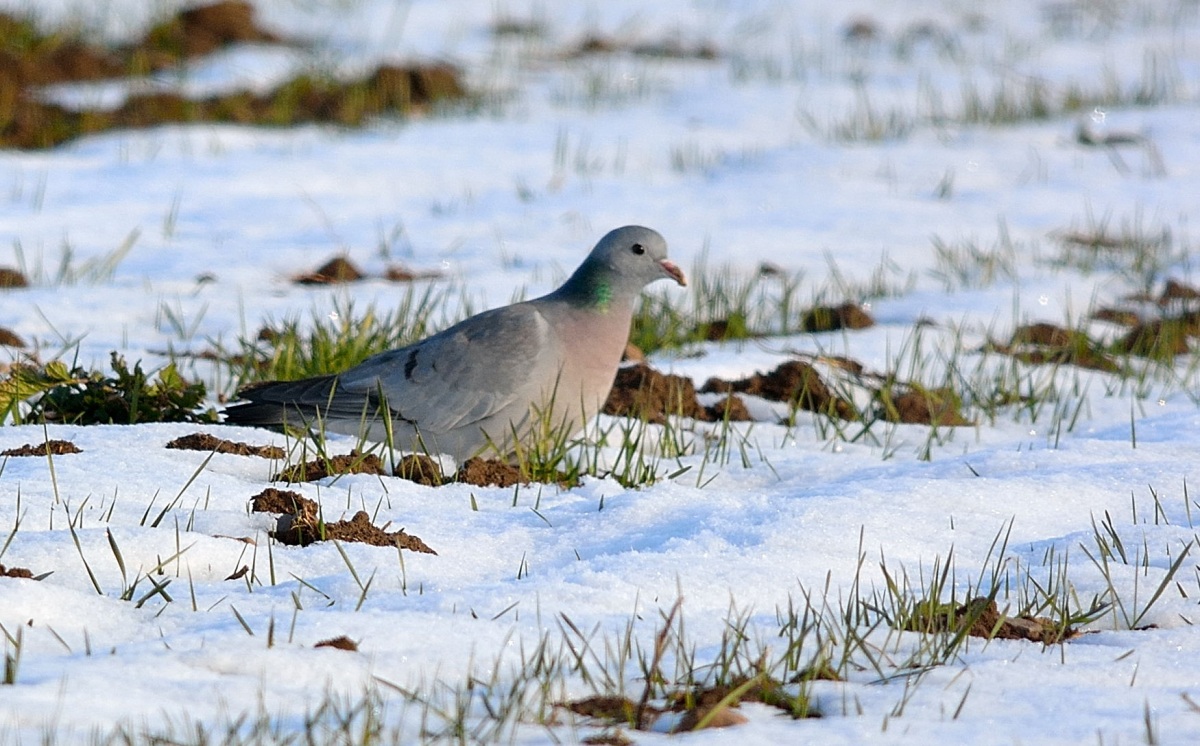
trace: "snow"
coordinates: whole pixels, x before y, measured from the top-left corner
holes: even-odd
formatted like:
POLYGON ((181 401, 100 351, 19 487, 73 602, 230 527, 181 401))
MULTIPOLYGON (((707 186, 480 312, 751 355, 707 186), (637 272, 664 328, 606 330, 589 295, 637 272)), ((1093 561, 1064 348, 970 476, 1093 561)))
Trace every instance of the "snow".
MULTIPOLYGON (((392 262, 444 273, 437 286, 462 288, 476 309, 551 289, 606 229, 632 222, 659 228, 678 263, 751 273, 765 260, 802 275, 801 303, 828 289, 835 274, 861 285, 887 257, 895 285, 914 275, 913 290, 871 301, 874 329, 703 346, 698 356, 656 354, 654 365, 702 381, 768 370, 792 353, 848 355, 875 372, 894 370, 920 319, 927 351, 972 350, 1030 320, 1066 324, 1143 287, 1137 273, 1059 268, 1051 232, 1103 223, 1169 230, 1176 249, 1157 277, 1196 282, 1189 254, 1200 174, 1200 124, 1196 104, 1200 22, 1193 2, 1136 2, 1118 7, 1068 3, 858 2, 843 9, 771 2, 558 3, 360 0, 349 3, 256 3, 271 29, 309 39, 347 72, 387 59, 451 59, 493 98, 478 112, 374 123, 363 130, 174 126, 96 136, 46 152, 0 152, 0 265, 41 262, 51 274, 66 244, 78 261, 105 256, 134 235, 131 251, 102 282, 0 292, 0 320, 50 356, 104 367, 111 349, 158 366, 167 348, 194 350, 256 330, 263 321, 395 303, 397 287, 380 281, 312 290, 287 279, 343 251, 371 273, 392 262), (1181 89, 1172 101, 999 126, 919 123, 902 139, 842 142, 827 135, 867 90, 873 107, 919 111, 921 86, 934 86, 951 112, 966 80, 985 90, 1029 76, 1099 87, 1106 70, 1127 89, 1142 79, 1146 54, 1161 60, 1181 89), (991 247, 1006 230, 1016 248, 1015 277, 947 290, 937 276, 931 237, 991 247), (710 41, 727 56, 716 61, 558 60, 557 52, 593 32, 637 40, 710 41), (932 18, 962 43, 956 59, 921 45, 904 57, 892 45, 907 27, 932 18), (1080 118, 1111 131, 1141 133, 1147 144, 1111 151, 1074 142, 1080 118), (542 21, 547 38, 496 43, 488 29, 498 17, 542 21), (883 38, 852 48, 840 31, 854 17, 874 18, 883 38), (164 307, 186 323, 182 333, 164 321, 164 307)), ((743 705, 749 724, 685 736, 692 743, 1065 743, 1195 743, 1200 737, 1197 501, 1200 379, 1183 357, 1173 379, 1151 376, 1143 386, 1086 370, 1033 370, 1032 380, 1058 383, 1083 413, 1074 429, 1010 412, 954 432, 900 424, 847 443, 802 412, 793 428, 761 421, 746 433, 748 466, 681 457, 689 472, 638 490, 594 478, 575 488, 422 487, 394 478, 354 475, 290 487, 319 502, 328 521, 362 511, 426 540, 436 557, 359 545, 267 546, 268 519, 246 509, 280 465, 264 459, 163 449, 166 441, 198 430, 256 444, 299 445, 267 431, 183 425, 0 427, 0 450, 52 437, 74 441, 82 454, 6 460, 0 473, 0 562, 52 574, 40 581, 0 578, 0 618, 10 656, 21 633, 16 685, 0 689, 0 743, 84 742, 117 726, 158 732, 201 722, 218 734, 241 714, 266 712, 293 729, 331 693, 352 702, 373 687, 384 698, 387 725, 416 741, 428 712, 377 681, 442 693, 496 676, 498 692, 544 636, 557 651, 572 623, 601 655, 629 629, 645 652, 677 597, 697 662, 711 662, 730 620, 745 614, 755 643, 781 653, 776 612, 811 595, 817 607, 883 591, 882 565, 927 586, 933 562, 953 556, 959 598, 995 561, 993 541, 1008 530, 1008 565, 1047 579, 1064 562, 1077 607, 1109 591, 1094 533, 1108 521, 1130 556, 1111 560, 1109 577, 1121 602, 1064 645, 973 640, 955 657, 918 675, 895 668, 918 644, 911 633, 866 632, 890 667, 812 686, 822 718, 794 721, 763 705, 743 705), (171 603, 142 579, 128 601, 122 589, 161 563, 171 603), (1129 628, 1182 551, 1189 551, 1162 596, 1129 628), (312 646, 340 634, 359 642, 357 654, 312 646)), ((271 84, 314 59, 254 46, 198 63, 174 81, 192 93, 271 84)), ((6 0, 4 8, 35 11, 46 25, 82 19, 112 39, 131 39, 152 20, 146 3, 6 0)), ((518 743, 574 742, 598 729, 565 716, 553 729, 526 720, 501 735, 518 743)), ((55 100, 116 104, 124 87, 56 86, 55 100)), ((577 674, 555 681, 555 700, 595 693, 577 674)), ((624 684, 635 700, 643 683, 630 662, 624 684)), ((664 733, 632 733, 636 743, 667 743, 664 733)), ((220 384, 200 361, 184 372, 220 384)), ((779 414, 779 407, 751 400, 756 415, 779 414)), ((333 437, 331 452, 349 451, 353 439, 333 437)))

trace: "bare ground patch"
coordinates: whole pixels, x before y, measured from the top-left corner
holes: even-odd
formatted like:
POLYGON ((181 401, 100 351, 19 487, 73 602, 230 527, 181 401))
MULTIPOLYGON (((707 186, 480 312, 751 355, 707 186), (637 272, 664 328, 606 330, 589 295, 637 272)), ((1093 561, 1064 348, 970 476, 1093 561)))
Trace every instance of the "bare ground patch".
POLYGON ((83 452, 75 444, 69 441, 53 439, 40 444, 26 444, 19 447, 0 451, 0 456, 22 457, 75 454, 83 452))
POLYGON ((0 13, 0 36, 8 42, 0 53, 0 147, 49 148, 85 135, 116 129, 173 123, 216 122, 278 126, 317 122, 359 127, 374 116, 407 115, 440 102, 468 96, 458 69, 445 63, 383 65, 358 78, 345 81, 302 73, 265 93, 241 91, 191 99, 170 91, 132 94, 116 109, 75 109, 44 101, 36 89, 47 84, 136 77, 167 70, 240 42, 303 45, 299 41, 284 39, 260 27, 250 2, 225 0, 213 4, 187 9, 151 28, 141 40, 128 46, 99 47, 78 32, 41 33, 31 21, 0 13))
POLYGON ((358 511, 350 519, 327 523, 321 518, 318 503, 294 492, 268 488, 251 499, 251 511, 279 514, 276 528, 270 535, 282 544, 304 546, 320 541, 332 540, 364 543, 376 546, 396 546, 410 551, 432 554, 437 554, 418 537, 409 534, 402 529, 390 532, 384 527, 373 526, 366 511, 358 511))
POLYGON ((253 456, 281 460, 287 455, 283 448, 269 445, 263 446, 254 445, 222 439, 206 433, 194 433, 174 439, 164 446, 168 449, 191 450, 198 451, 213 452, 243 456, 253 456))

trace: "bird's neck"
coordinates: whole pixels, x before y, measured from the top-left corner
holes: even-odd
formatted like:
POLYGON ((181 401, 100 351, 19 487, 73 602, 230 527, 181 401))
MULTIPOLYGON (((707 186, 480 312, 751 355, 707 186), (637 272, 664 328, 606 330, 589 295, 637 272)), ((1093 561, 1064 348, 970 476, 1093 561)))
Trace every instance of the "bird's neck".
POLYGON ((623 296, 615 286, 613 281, 612 272, 606 268, 586 261, 576 271, 565 284, 552 294, 574 306, 602 313, 608 313, 616 308, 622 308, 630 305, 629 300, 623 296))

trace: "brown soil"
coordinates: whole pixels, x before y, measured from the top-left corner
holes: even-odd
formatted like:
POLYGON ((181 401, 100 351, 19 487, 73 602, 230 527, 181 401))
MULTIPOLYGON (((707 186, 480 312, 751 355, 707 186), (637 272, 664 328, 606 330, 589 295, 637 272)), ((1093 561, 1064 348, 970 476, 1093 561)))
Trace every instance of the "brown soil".
POLYGON ((617 729, 613 731, 595 734, 584 737, 580 742, 589 746, 633 746, 634 742, 617 729))
POLYGON ((240 0, 222 0, 213 4, 183 10, 178 15, 151 29, 147 34, 141 46, 142 50, 158 52, 163 55, 188 58, 203 56, 235 43, 278 43, 282 40, 275 35, 258 27, 253 6, 248 2, 240 0))
POLYGON ((401 458, 394 468, 393 476, 409 480, 423 485, 435 487, 442 485, 445 481, 439 463, 428 456, 413 454, 401 458))
POLYGON ((1008 617, 1000 615, 996 602, 985 597, 979 597, 965 604, 956 611, 959 617, 977 617, 967 634, 977 637, 1003 639, 1020 639, 1047 644, 1061 643, 1078 635, 1077 631, 1071 626, 1061 630, 1061 625, 1048 618, 1024 616, 1018 617, 1008 617))
POLYGON ((23 348, 26 346, 23 340, 14 332, 4 327, 0 327, 0 346, 5 346, 17 348, 23 348))
POLYGON ((1156 359, 1168 359, 1189 352, 1188 337, 1197 335, 1197 323, 1193 319, 1179 317, 1152 320, 1141 322, 1133 326, 1127 334, 1115 341, 1113 346, 1116 351, 1156 359))
POLYGON ((735 392, 758 396, 769 400, 788 402, 802 409, 829 414, 849 421, 856 418, 852 404, 833 393, 813 366, 803 361, 786 361, 767 374, 756 374, 744 379, 728 381, 718 378, 711 378, 701 387, 701 392, 735 392))
POLYGON ((1038 323, 1017 328, 1008 344, 991 342, 984 349, 1000 352, 1030 364, 1069 364, 1084 368, 1109 372, 1119 372, 1119 366, 1101 350, 1100 346, 1082 332, 1063 328, 1049 323, 1038 323))
POLYGON ((303 274, 293 278, 293 282, 306 285, 319 284, 329 284, 353 282, 363 279, 365 275, 347 258, 342 255, 331 259, 312 272, 303 274))
POLYGON ((878 392, 876 398, 883 408, 884 419, 891 422, 937 426, 970 426, 976 424, 963 416, 960 411, 961 404, 956 394, 950 389, 921 389, 913 388, 898 394, 885 389, 878 392))
POLYGON ((271 481, 292 483, 316 481, 332 475, 345 474, 368 474, 387 475, 387 471, 380 459, 374 454, 363 454, 352 450, 349 454, 332 456, 328 459, 318 459, 285 468, 272 477, 271 481))
POLYGON ((25 578, 31 579, 34 577, 32 572, 26 568, 16 567, 7 567, 0 563, 0 577, 25 578))
POLYGON ((294 492, 269 488, 251 499, 252 512, 280 513, 280 517, 271 536, 284 545, 306 546, 317 541, 328 540, 365 543, 375 546, 396 546, 410 551, 433 554, 437 554, 418 537, 408 534, 403 530, 389 532, 372 524, 367 513, 361 510, 348 520, 326 523, 321 520, 319 509, 316 503, 294 492))
POLYGON ((600 719, 625 722, 632 722, 637 707, 635 703, 625 697, 615 696, 596 695, 566 702, 561 705, 575 714, 600 719))
MULTIPOLYGON (((29 287, 28 281, 22 273, 15 269, 4 267, 0 267, 0 289, 29 287)), ((0 95, 3 95, 3 81, 0 79, 0 95)))
POLYGON ((639 716, 638 705, 629 699, 617 696, 594 696, 567 702, 560 705, 579 715, 618 724, 626 724, 638 730, 648 730, 664 712, 683 712, 683 717, 671 732, 678 733, 695 730, 700 723, 708 718, 707 728, 729 727, 746 723, 748 719, 737 710, 741 702, 757 702, 780 709, 794 717, 821 717, 815 710, 797 711, 797 701, 789 696, 781 683, 765 677, 743 690, 733 703, 722 704, 734 690, 746 684, 749 680, 738 681, 728 685, 720 685, 694 689, 688 692, 679 691, 668 696, 665 709, 648 705, 639 716))
POLYGON ((520 484, 528 483, 529 479, 523 476, 518 468, 502 461, 477 457, 469 459, 462 464, 454 477, 454 481, 479 486, 494 486, 505 488, 520 484))
POLYGON ((120 128, 149 126, 168 123, 217 122, 279 126, 317 122, 359 126, 372 117, 391 114, 406 115, 442 100, 466 97, 458 69, 443 63, 404 66, 384 65, 361 78, 344 82, 301 75, 262 95, 244 91, 196 99, 162 92, 132 95, 116 110, 75 110, 41 100, 33 88, 50 83, 142 75, 175 67, 185 60, 208 54, 228 45, 241 42, 284 43, 279 38, 257 26, 251 4, 238 0, 189 9, 153 28, 135 45, 111 49, 92 46, 86 41, 63 34, 42 35, 31 22, 0 14, 0 37, 7 43, 0 55, 0 147, 49 148, 84 135, 120 128))
POLYGON ((287 455, 283 448, 276 446, 260 446, 226 440, 204 433, 195 433, 174 439, 166 444, 165 448, 174 449, 214 452, 244 456, 254 456, 272 459, 282 459, 287 455))
POLYGON ((1133 326, 1141 322, 1141 318, 1139 314, 1130 310, 1116 308, 1105 307, 1095 310, 1091 315, 1091 318, 1098 321, 1103 321, 1123 326, 1133 326))
POLYGON ((347 636, 340 636, 320 641, 314 644, 314 648, 328 647, 346 651, 354 652, 359 650, 358 644, 347 636))
POLYGON ((69 441, 59 440, 50 440, 40 444, 28 444, 15 448, 0 451, 0 456, 24 457, 33 456, 62 455, 81 453, 81 449, 69 441))
POLYGON ((1194 287, 1172 278, 1167 280, 1158 300, 1159 305, 1168 305, 1174 301, 1191 301, 1200 300, 1200 290, 1194 287))
POLYGON ((804 332, 824 332, 845 329, 861 329, 873 326, 875 322, 871 316, 856 303, 848 302, 838 306, 820 306, 810 309, 801 316, 800 327, 804 332))
POLYGON ((293 491, 280 490, 273 488, 268 488, 251 499, 251 512, 260 512, 300 515, 305 514, 315 516, 318 511, 317 503, 293 491))
POLYGON ((571 59, 602 54, 627 53, 639 56, 659 58, 703 60, 715 60, 721 55, 712 43, 703 42, 688 46, 676 39, 636 43, 623 41, 608 37, 593 34, 585 37, 576 45, 562 53, 563 58, 571 59))
POLYGON ((645 354, 639 347, 631 342, 628 342, 622 356, 622 362, 630 362, 641 363, 645 361, 645 354))
POLYGON ((731 394, 711 405, 705 408, 709 421, 721 422, 725 420, 742 422, 753 420, 744 402, 740 397, 731 394))
POLYGON ((664 424, 668 415, 677 415, 707 421, 712 419, 708 411, 697 402, 695 386, 690 378, 662 373, 643 363, 619 369, 612 389, 602 411, 607 415, 643 418, 649 423, 664 424))

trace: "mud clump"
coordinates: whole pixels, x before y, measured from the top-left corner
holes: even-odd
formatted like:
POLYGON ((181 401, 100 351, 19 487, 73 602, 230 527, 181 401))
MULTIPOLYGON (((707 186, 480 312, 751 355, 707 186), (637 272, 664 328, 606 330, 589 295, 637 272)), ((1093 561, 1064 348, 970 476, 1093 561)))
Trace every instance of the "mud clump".
POLYGON ((1105 354, 1100 346, 1081 331, 1067 329, 1048 323, 1037 323, 1020 327, 1014 331, 1009 343, 989 342, 983 350, 999 352, 1030 364, 1065 364, 1105 372, 1119 372, 1119 365, 1105 354))
POLYGON ((1179 318, 1165 318, 1141 322, 1135 325, 1123 336, 1115 341, 1113 347, 1116 351, 1159 360, 1169 360, 1179 355, 1188 353, 1190 349, 1188 338, 1197 334, 1197 323, 1191 319, 1179 318))
POLYGON ((957 394, 948 388, 928 389, 914 387, 900 393, 895 393, 885 389, 877 393, 876 400, 882 406, 884 420, 906 424, 921 424, 939 427, 973 426, 974 422, 966 419, 961 413, 961 402, 957 394))
POLYGON ((401 458, 396 464, 393 471, 393 476, 405 479, 422 485, 434 487, 440 486, 446 481, 438 462, 428 456, 417 454, 413 454, 401 458))
POLYGON ((1098 309, 1091 314, 1091 318, 1098 321, 1102 321, 1115 324, 1121 326, 1133 326, 1141 322, 1141 316, 1134 311, 1118 308, 1104 307, 1098 309))
POLYGON ((389 532, 372 524, 366 511, 357 511, 351 519, 328 523, 321 520, 318 504, 294 492, 269 488, 251 499, 252 512, 280 513, 275 530, 270 533, 271 537, 285 545, 306 546, 315 542, 330 540, 365 543, 374 546, 394 546, 411 551, 432 554, 437 553, 419 538, 401 530, 389 532))
POLYGON ((379 457, 372 453, 364 454, 352 450, 350 454, 338 455, 327 458, 320 458, 285 468, 272 477, 270 481, 291 483, 316 481, 333 475, 352 474, 366 474, 387 475, 387 471, 379 457))
POLYGON ((317 269, 312 272, 306 273, 293 278, 293 282, 304 285, 329 284, 335 284, 353 282, 363 279, 365 275, 346 257, 339 256, 331 259, 317 269))
POLYGON ((407 115, 447 100, 467 97, 459 69, 444 63, 381 66, 358 79, 344 80, 301 74, 264 93, 240 91, 191 99, 174 92, 133 93, 117 108, 76 109, 44 100, 35 89, 46 84, 142 76, 162 72, 237 43, 302 44, 284 39, 257 26, 253 6, 243 0, 227 0, 185 10, 151 29, 144 38, 131 45, 109 48, 63 33, 42 34, 32 22, 0 14, 0 36, 6 43, 0 51, 0 87, 8 114, 0 124, 0 147, 49 148, 85 135, 117 129, 177 123, 210 122, 279 126, 318 122, 357 127, 376 115, 407 115))
POLYGON ((719 422, 727 420, 731 422, 744 422, 754 420, 742 398, 731 394, 711 405, 704 408, 710 421, 719 422))
POLYGON ((614 416, 641 418, 652 424, 664 424, 670 415, 682 416, 704 421, 713 419, 708 411, 698 403, 694 383, 687 377, 661 373, 647 365, 639 364, 619 369, 614 384, 602 409, 603 413, 614 416))
POLYGON ((807 311, 801 316, 800 323, 801 330, 812 333, 834 331, 844 329, 862 329, 871 327, 875 324, 874 320, 859 304, 848 302, 837 306, 818 306, 807 311))
MULTIPOLYGON (((28 287, 29 283, 26 277, 18 270, 6 267, 0 267, 0 289, 23 288, 28 287)), ((4 81, 0 80, 0 86, 4 81)))
POLYGON ((236 43, 278 43, 282 41, 279 37, 258 27, 253 6, 242 0, 224 0, 212 4, 195 7, 184 10, 174 17, 151 29, 140 46, 144 50, 153 50, 170 58, 190 58, 204 56, 236 43))
POLYGON ((561 54, 564 59, 575 59, 597 55, 625 53, 643 57, 670 59, 709 61, 718 59, 720 54, 716 46, 708 42, 701 42, 689 45, 678 39, 668 39, 652 42, 629 42, 601 35, 591 34, 582 39, 572 47, 561 54))
POLYGON ((970 636, 999 639, 1018 639, 1047 644, 1056 644, 1077 636, 1077 631, 1072 627, 1063 625, 1048 618, 1027 616, 1009 617, 1000 614, 996 601, 985 597, 978 597, 959 607, 956 613, 962 618, 974 620, 968 632, 970 636))
POLYGON ((6 346, 20 349, 26 346, 24 341, 14 332, 4 327, 0 327, 0 346, 6 346))
POLYGON ((174 439, 164 446, 168 449, 189 450, 230 454, 242 456, 253 456, 271 459, 282 459, 287 455, 283 448, 276 446, 259 446, 222 439, 206 433, 195 433, 174 439))
POLYGON ((747 378, 729 381, 714 377, 709 379, 701 389, 701 393, 743 393, 774 401, 786 402, 801 409, 836 416, 845 420, 854 420, 857 416, 851 403, 833 393, 812 365, 802 361, 786 361, 767 374, 755 374, 747 378))
POLYGON ((14 567, 7 567, 0 563, 0 577, 20 578, 33 579, 34 577, 33 572, 26 568, 14 567))
POLYGON ((355 652, 359 650, 358 644, 347 636, 340 636, 320 641, 314 644, 313 648, 327 647, 346 651, 355 652))
POLYGON ((1163 289, 1158 298, 1158 305, 1165 306, 1178 302, 1183 302, 1196 301, 1200 300, 1200 290, 1194 287, 1173 278, 1169 278, 1166 282, 1163 289))
POLYGON ((53 439, 40 444, 28 444, 15 448, 0 451, 0 456, 21 457, 51 456, 81 453, 82 451, 73 442, 53 439))
POLYGON ((745 724, 749 720, 737 709, 740 702, 757 702, 782 710, 794 718, 821 717, 805 697, 789 695, 783 684, 766 676, 751 683, 750 679, 736 680, 730 683, 695 688, 669 693, 665 706, 640 705, 625 697, 599 695, 566 702, 559 705, 575 714, 616 724, 626 724, 641 731, 656 730, 656 722, 667 713, 683 713, 671 729, 671 734, 696 730, 703 722, 706 728, 721 728, 745 724))
POLYGON ((479 486, 494 486, 502 488, 512 487, 518 484, 526 484, 530 482, 529 478, 525 477, 517 467, 502 461, 493 459, 476 458, 469 459, 462 464, 454 477, 454 481, 479 486))
POLYGON ((318 513, 317 503, 295 492, 268 488, 251 499, 251 511, 293 515, 310 514, 314 516, 318 513))

